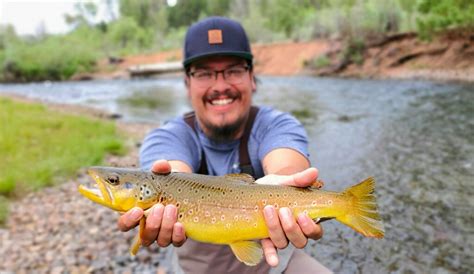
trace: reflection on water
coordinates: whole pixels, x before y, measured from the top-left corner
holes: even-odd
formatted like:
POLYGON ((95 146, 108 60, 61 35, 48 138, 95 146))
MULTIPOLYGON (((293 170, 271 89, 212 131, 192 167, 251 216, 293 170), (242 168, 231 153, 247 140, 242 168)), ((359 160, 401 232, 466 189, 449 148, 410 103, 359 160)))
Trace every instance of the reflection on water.
MULTIPOLYGON (((337 273, 382 273, 386 272, 407 273, 470 273, 474 267, 474 195, 474 86, 466 84, 441 84, 419 81, 382 81, 298 78, 263 77, 255 97, 256 104, 267 104, 292 113, 299 117, 307 128, 310 141, 311 160, 320 170, 320 176, 326 183, 326 188, 339 191, 373 174, 377 181, 376 192, 386 231, 386 238, 381 240, 363 238, 347 227, 336 222, 324 223, 325 234, 323 239, 306 247, 314 256, 337 273)), ((0 86, 0 90, 15 90, 19 93, 54 101, 87 104, 122 114, 126 120, 152 121, 162 121, 189 110, 181 78, 168 79, 135 81, 72 83, 52 84, 48 88, 32 85, 0 86)))

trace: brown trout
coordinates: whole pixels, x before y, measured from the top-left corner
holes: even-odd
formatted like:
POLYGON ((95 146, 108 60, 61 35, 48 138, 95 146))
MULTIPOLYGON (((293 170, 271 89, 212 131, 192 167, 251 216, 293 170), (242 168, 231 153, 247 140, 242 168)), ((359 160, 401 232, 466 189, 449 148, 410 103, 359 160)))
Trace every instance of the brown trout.
MULTIPOLYGON (((375 182, 372 176, 340 193, 320 190, 312 187, 302 188, 288 186, 266 185, 257 184, 249 174, 233 174, 222 176, 213 176, 184 173, 173 173, 161 175, 134 169, 102 167, 91 167, 88 172, 97 184, 97 188, 90 188, 83 185, 79 185, 79 193, 97 203, 123 213, 134 207, 139 207, 146 210, 158 203, 175 205, 178 209, 178 221, 183 224, 187 237, 201 242, 229 245, 238 259, 248 265, 256 265, 262 258, 263 254, 261 246, 256 240, 265 238, 269 236, 262 209, 267 205, 272 205, 277 208, 288 207, 296 217, 300 213, 306 214, 313 219, 323 219, 334 218, 367 237, 383 238, 384 234, 383 226, 378 213, 374 192, 375 182)), ((130 251, 134 256, 141 243, 139 233, 130 251)), ((144 227, 146 216, 140 222, 140 233, 144 227)))

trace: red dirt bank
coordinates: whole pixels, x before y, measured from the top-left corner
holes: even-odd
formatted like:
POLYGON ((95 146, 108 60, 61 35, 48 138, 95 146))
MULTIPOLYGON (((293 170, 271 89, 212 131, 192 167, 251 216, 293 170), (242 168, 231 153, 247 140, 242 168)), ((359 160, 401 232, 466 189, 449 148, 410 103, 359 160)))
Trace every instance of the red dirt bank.
MULTIPOLYGON (((440 80, 458 80, 474 82, 474 34, 455 37, 438 37, 429 42, 420 41, 415 34, 396 34, 370 44, 361 52, 362 60, 358 65, 341 57, 344 50, 340 41, 316 40, 308 42, 285 42, 270 44, 255 44, 251 46, 255 59, 255 70, 258 75, 279 75, 283 76, 303 74, 309 74, 319 76, 332 76, 374 78, 420 78, 440 80), (329 65, 319 69, 314 65, 316 60, 322 57, 328 59, 329 65)), ((154 54, 126 57, 119 65, 108 65, 106 61, 102 61, 99 65, 99 73, 95 76, 99 78, 122 77, 127 77, 126 69, 133 65, 178 61, 182 59, 181 50, 173 50, 154 54)))

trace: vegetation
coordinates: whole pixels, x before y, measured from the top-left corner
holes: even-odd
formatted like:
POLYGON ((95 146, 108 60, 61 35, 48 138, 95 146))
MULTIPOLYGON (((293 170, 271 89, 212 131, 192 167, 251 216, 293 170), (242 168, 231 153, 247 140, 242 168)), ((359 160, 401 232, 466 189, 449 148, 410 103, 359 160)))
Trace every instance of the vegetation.
POLYGON ((0 159, 0 224, 5 219, 7 206, 6 197, 20 196, 25 192, 38 189, 42 187, 52 185, 61 179, 73 175, 80 167, 100 164, 106 153, 117 154, 123 154, 125 150, 121 139, 117 134, 113 123, 94 120, 68 115, 61 115, 48 109, 41 105, 22 103, 0 97, 0 155, 6 155, 0 159))
POLYGON ((470 0, 286 0, 196 0, 190 1, 178 0, 176 6, 169 6, 166 0, 118 0, 103 2, 111 15, 108 22, 94 22, 98 7, 92 2, 78 1, 76 5, 76 13, 65 16, 66 22, 73 28, 69 33, 61 35, 51 35, 41 32, 32 37, 19 37, 11 26, 0 27, 0 81, 21 81, 58 80, 68 79, 71 75, 81 72, 92 72, 98 59, 181 47, 187 26, 204 17, 211 15, 223 15, 239 20, 246 27, 251 42, 270 42, 280 40, 308 40, 317 38, 340 37, 348 41, 350 58, 357 60, 361 58, 354 49, 360 49, 361 42, 394 32, 417 31, 427 38, 437 32, 454 29, 461 29, 470 31, 474 30, 474 1, 470 0), (119 3, 120 15, 112 15, 113 3, 119 3))

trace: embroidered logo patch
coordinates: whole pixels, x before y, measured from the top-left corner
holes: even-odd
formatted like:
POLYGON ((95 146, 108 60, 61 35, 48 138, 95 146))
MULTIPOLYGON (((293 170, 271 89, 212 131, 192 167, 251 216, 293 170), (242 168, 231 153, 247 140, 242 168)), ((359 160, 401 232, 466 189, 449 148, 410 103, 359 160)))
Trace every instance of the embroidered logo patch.
POLYGON ((223 43, 222 34, 222 30, 218 29, 210 29, 212 30, 208 30, 208 40, 209 44, 219 44, 223 43))

